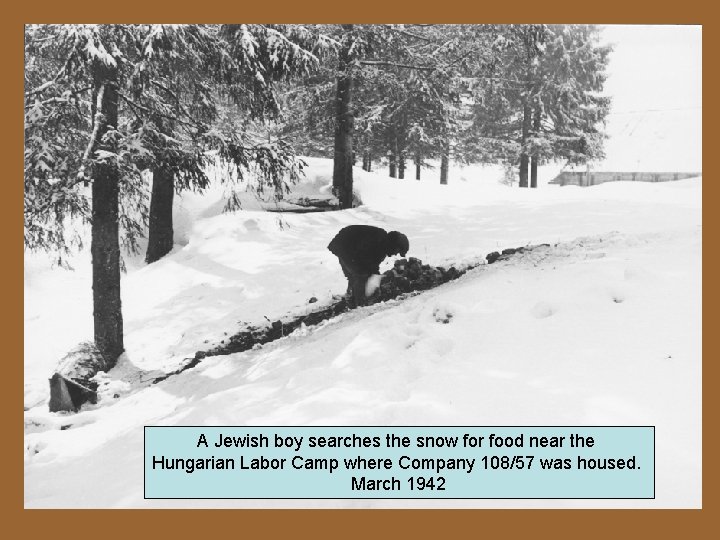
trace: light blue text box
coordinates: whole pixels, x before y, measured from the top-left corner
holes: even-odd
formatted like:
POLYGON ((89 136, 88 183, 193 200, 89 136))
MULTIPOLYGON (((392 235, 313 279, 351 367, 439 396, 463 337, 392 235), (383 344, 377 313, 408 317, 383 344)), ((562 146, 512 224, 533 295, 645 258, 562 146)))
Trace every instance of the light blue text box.
POLYGON ((654 498, 654 427, 494 427, 472 426, 440 427, 226 427, 147 426, 145 430, 145 498, 251 498, 256 499, 395 498, 654 498), (350 469, 345 461, 359 458, 380 460, 373 464, 381 468, 350 469), (327 439, 343 437, 340 447, 319 446, 320 437, 327 439), (299 447, 276 447, 277 438, 302 442, 299 447), (256 447, 238 446, 252 441, 255 436, 256 447), (371 443, 370 447, 361 446, 363 438, 371 443))

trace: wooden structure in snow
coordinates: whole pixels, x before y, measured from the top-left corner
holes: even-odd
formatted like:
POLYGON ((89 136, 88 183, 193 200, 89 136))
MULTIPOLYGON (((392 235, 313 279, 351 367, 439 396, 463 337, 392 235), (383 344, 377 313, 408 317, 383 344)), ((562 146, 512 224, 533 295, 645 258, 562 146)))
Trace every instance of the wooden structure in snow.
POLYGON ((575 172, 577 171, 563 171, 548 183, 563 186, 568 185, 572 185, 584 187, 596 185, 609 182, 622 181, 651 182, 661 182, 674 181, 702 176, 700 172, 617 172, 595 171, 575 172))

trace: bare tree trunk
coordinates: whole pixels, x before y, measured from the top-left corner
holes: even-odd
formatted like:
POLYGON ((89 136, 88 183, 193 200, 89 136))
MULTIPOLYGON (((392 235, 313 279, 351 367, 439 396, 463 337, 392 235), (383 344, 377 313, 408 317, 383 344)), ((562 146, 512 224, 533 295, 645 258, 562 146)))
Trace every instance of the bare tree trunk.
MULTIPOLYGON (((537 177, 538 173, 539 157, 536 151, 532 156, 531 160, 530 169, 530 188, 537 188, 537 177)), ((541 111, 539 106, 536 106, 533 112, 533 132, 536 136, 540 130, 541 111)))
POLYGON ((351 34, 354 25, 342 25, 345 32, 340 51, 337 81, 336 104, 335 110, 336 117, 334 152, 333 190, 339 201, 341 208, 352 208, 353 194, 353 176, 352 172, 353 160, 353 139, 352 134, 354 118, 351 108, 352 90, 352 65, 351 50, 353 42, 351 34))
POLYGON ((363 155, 363 164, 362 168, 366 171, 370 171, 370 161, 369 152, 364 150, 363 155))
POLYGON ((389 156, 389 174, 391 178, 396 178, 397 176, 397 158, 395 153, 391 152, 389 156))
MULTIPOLYGON (((94 335, 94 341, 99 351, 105 357, 108 368, 114 366, 119 356, 124 351, 120 285, 120 258, 118 217, 119 213, 119 172, 116 161, 110 159, 94 165, 92 187, 92 224, 91 239, 94 335)), ((116 66, 108 66, 97 62, 93 67, 95 96, 103 92, 100 107, 102 117, 98 140, 102 142, 105 132, 116 129, 118 120, 118 72, 116 66)), ((117 150, 113 137, 100 143, 97 148, 115 154, 117 150)))
POLYGON ((537 188, 537 176, 538 158, 536 155, 532 155, 530 161, 530 188, 537 188))
POLYGON ((405 156, 404 152, 401 151, 399 154, 398 165, 398 175, 399 179, 404 179, 406 164, 405 156))
POLYGON ((531 107, 526 103, 523 108, 522 138, 521 139, 522 149, 520 158, 519 177, 519 188, 528 187, 528 167, 529 157, 525 149, 525 145, 529 135, 531 120, 531 107))
POLYGON ((416 180, 420 180, 421 178, 422 157, 418 152, 415 157, 416 173, 416 180))
POLYGON ((174 173, 167 166, 157 165, 153 170, 153 178, 149 222, 149 231, 148 246, 146 254, 146 263, 152 263, 160 259, 173 249, 173 223, 172 214, 174 194, 174 173))
POLYGON ((443 152, 441 157, 440 180, 440 184, 444 185, 448 183, 449 161, 449 153, 450 151, 448 142, 443 145, 443 152))

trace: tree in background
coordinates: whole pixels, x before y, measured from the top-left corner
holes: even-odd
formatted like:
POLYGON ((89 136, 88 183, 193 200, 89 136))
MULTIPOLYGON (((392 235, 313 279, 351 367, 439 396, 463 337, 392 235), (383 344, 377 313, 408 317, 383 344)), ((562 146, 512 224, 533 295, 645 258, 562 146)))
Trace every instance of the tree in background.
POLYGON ((609 104, 602 92, 609 49, 599 45, 596 27, 581 25, 338 25, 323 27, 338 52, 337 66, 327 63, 307 81, 307 87, 289 89, 293 121, 285 126, 314 155, 329 156, 328 148, 333 147, 334 169, 333 184, 344 208, 352 203, 352 166, 360 157, 363 168, 369 171, 375 158, 387 157, 390 177, 404 176, 407 160, 416 161, 416 178, 425 159, 440 159, 440 181, 447 184, 450 156, 463 163, 494 163, 518 167, 520 187, 536 187, 538 164, 550 161, 584 162, 602 156, 602 126, 609 104))
POLYGON ((565 161, 571 164, 583 164, 603 157, 603 145, 605 137, 601 129, 610 109, 610 99, 602 94, 611 47, 599 45, 599 28, 591 25, 553 25, 548 28, 545 50, 540 63, 540 77, 543 83, 538 89, 534 100, 531 135, 528 141, 529 152, 532 156, 531 169, 531 187, 537 187, 537 165, 542 160, 565 161))
MULTIPOLYGON (((302 27, 261 25, 189 26, 156 25, 141 47, 141 58, 134 64, 136 113, 144 124, 146 146, 152 148, 153 185, 150 209, 147 262, 153 262, 171 251, 173 244, 172 207, 174 193, 189 189, 203 189, 210 183, 205 171, 210 159, 209 149, 218 151, 221 158, 235 165, 237 175, 242 178, 243 172, 252 166, 260 181, 259 190, 270 184, 280 198, 287 188, 283 180, 297 178, 299 171, 292 148, 284 140, 268 137, 266 120, 275 118, 280 111, 274 84, 291 76, 308 73, 317 63, 317 58, 301 45, 310 42, 302 27)), ((230 208, 239 206, 237 194, 233 193, 230 199, 230 208)))
POLYGON ((474 158, 481 161, 519 164, 519 187, 537 187, 537 167, 541 162, 565 160, 572 163, 583 163, 602 156, 603 137, 601 128, 609 108, 609 99, 601 95, 610 48, 599 45, 597 27, 582 25, 514 25, 494 27, 496 34, 491 55, 474 88, 471 127, 464 136, 464 141, 474 158))
POLYGON ((543 55, 547 25, 499 25, 490 27, 489 53, 484 61, 477 63, 471 76, 473 97, 471 129, 464 137, 471 156, 485 162, 519 162, 519 187, 528 187, 529 156, 528 143, 531 134, 533 105, 543 82, 540 76, 539 59, 543 55))
POLYGON ((285 128, 302 140, 305 147, 320 154, 328 145, 328 130, 332 130, 334 166, 333 186, 343 208, 352 205, 352 164, 361 156, 363 168, 369 170, 374 158, 387 155, 391 177, 403 176, 409 159, 416 161, 416 178, 425 159, 444 156, 446 178, 451 141, 456 138, 457 118, 461 92, 455 77, 466 70, 469 58, 474 54, 481 54, 485 44, 468 40, 468 36, 477 30, 471 25, 342 25, 322 28, 336 42, 337 62, 336 69, 325 67, 303 88, 288 89, 290 108, 297 113, 285 128))

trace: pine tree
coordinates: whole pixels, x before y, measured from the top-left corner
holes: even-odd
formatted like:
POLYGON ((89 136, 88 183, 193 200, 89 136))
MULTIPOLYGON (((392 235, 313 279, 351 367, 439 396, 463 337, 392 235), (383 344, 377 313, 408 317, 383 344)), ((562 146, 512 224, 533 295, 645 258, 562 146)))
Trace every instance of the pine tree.
POLYGON ((453 75, 463 68, 464 52, 461 26, 413 25, 347 25, 323 28, 337 43, 337 70, 320 69, 321 74, 310 79, 304 88, 293 88, 288 92, 296 120, 285 127, 298 138, 306 137, 304 147, 315 155, 324 155, 330 129, 335 142, 333 187, 337 194, 343 189, 341 207, 351 203, 352 170, 344 156, 361 156, 364 169, 370 169, 373 159, 387 155, 391 176, 403 175, 409 161, 414 159, 416 167, 426 159, 440 156, 441 142, 449 144, 455 124, 453 109, 458 106, 459 94, 452 83, 453 75))
POLYGON ((566 160, 577 164, 601 156, 603 139, 601 128, 609 106, 608 99, 601 95, 609 49, 598 44, 597 29, 587 25, 512 25, 494 27, 495 36, 489 61, 479 75, 475 88, 471 127, 465 137, 464 142, 474 156, 484 161, 519 164, 519 187, 537 187, 537 167, 542 161, 566 160))
POLYGON ((540 59, 544 53, 548 30, 547 25, 511 25, 508 30, 511 42, 512 61, 510 65, 517 83, 510 89, 521 115, 520 128, 519 187, 529 187, 528 178, 530 162, 529 142, 533 123, 533 106, 535 105, 543 83, 541 76, 540 59))
MULTIPOLYGON (((260 190, 267 184, 272 185, 280 198, 285 190, 284 178, 297 178, 298 170, 290 145, 283 141, 267 141, 264 121, 277 116, 280 110, 274 84, 296 74, 304 74, 317 64, 317 58, 302 46, 312 42, 300 26, 228 25, 221 27, 156 25, 141 49, 142 61, 136 65, 136 71, 146 79, 138 81, 141 91, 136 98, 145 112, 146 133, 152 134, 153 160, 153 188, 151 201, 147 261, 151 263, 172 250, 172 200, 174 192, 189 189, 203 189, 210 183, 204 171, 208 162, 207 149, 219 149, 225 159, 232 159, 240 176, 252 163, 260 177, 260 190), (224 114, 226 122, 224 129, 215 129, 224 114), (228 96, 226 107, 217 107, 223 96, 228 96)), ((238 205, 235 193, 231 205, 238 205)))
MULTIPOLYGON (((175 190, 205 187, 208 181, 204 171, 210 149, 235 166, 239 177, 252 167, 263 185, 268 182, 281 195, 287 179, 296 178, 302 168, 287 140, 257 141, 250 120, 276 114, 279 107, 272 84, 296 71, 307 71, 318 59, 296 42, 308 38, 301 28, 293 27, 284 34, 280 27, 223 27, 146 25, 34 25, 26 27, 25 160, 25 248, 57 251, 62 259, 73 247, 82 247, 82 234, 68 232, 68 222, 76 218, 91 222, 95 342, 111 366, 123 350, 120 293, 120 243, 135 251, 147 217, 144 170, 154 172, 150 260, 162 255, 172 244, 172 198, 175 190), (225 95, 236 114, 220 114, 216 103, 225 95), (85 188, 92 182, 91 197, 85 188)), ((232 197, 229 206, 238 204, 232 197)))
POLYGON ((359 40, 354 30, 354 25, 346 24, 342 25, 343 33, 338 58, 337 78, 336 83, 334 157, 333 182, 333 190, 342 208, 352 207, 353 193, 353 137, 354 117, 351 109, 353 81, 353 64, 359 48, 359 40))
POLYGON ((599 45, 599 29, 591 25, 563 25, 549 27, 547 46, 541 65, 543 85, 536 98, 534 126, 534 139, 531 146, 532 152, 541 159, 549 155, 555 160, 564 160, 573 164, 580 164, 603 157, 603 143, 605 138, 602 128, 610 108, 610 99, 602 94, 611 47, 599 45))
POLYGON ((119 198, 121 178, 122 138, 118 116, 118 96, 123 58, 116 41, 116 28, 108 26, 63 26, 41 27, 26 27, 26 61, 30 66, 25 83, 38 83, 25 93, 25 128, 26 140, 25 163, 25 199, 26 247, 68 249, 64 234, 56 232, 64 229, 66 216, 80 215, 90 217, 92 225, 91 244, 93 275, 94 336, 96 345, 111 366, 124 349, 120 289, 119 198), (88 180, 92 182, 92 206, 90 216, 86 214, 88 207, 86 194, 76 192, 77 187, 88 180), (46 225, 51 232, 48 236, 38 231, 46 225), (71 144, 60 147, 61 140, 71 144))

